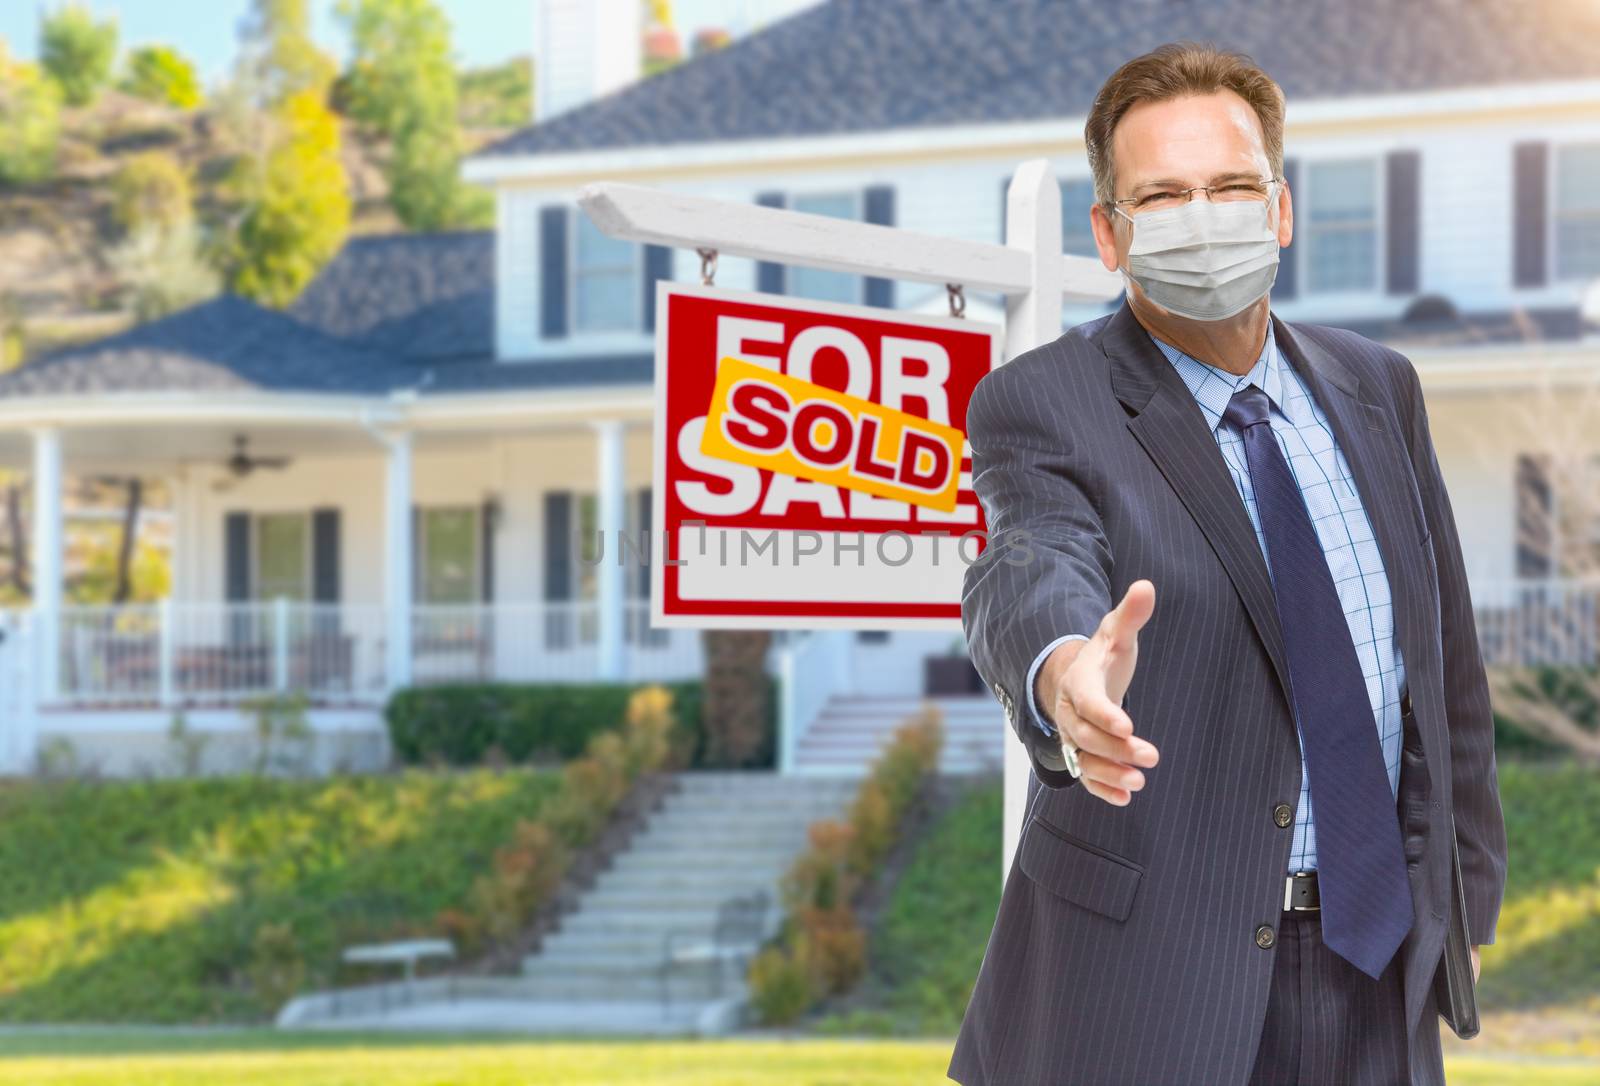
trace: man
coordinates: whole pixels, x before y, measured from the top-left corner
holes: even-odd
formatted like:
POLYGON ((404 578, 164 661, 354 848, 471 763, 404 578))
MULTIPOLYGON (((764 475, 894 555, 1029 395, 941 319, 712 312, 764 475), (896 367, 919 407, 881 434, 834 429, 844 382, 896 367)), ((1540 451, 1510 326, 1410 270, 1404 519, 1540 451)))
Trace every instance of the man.
POLYGON ((980 382, 967 413, 974 486, 1003 557, 968 567, 962 609, 971 655, 1031 757, 1027 819, 948 1073, 962 1083, 1442 1083, 1438 1010, 1431 990, 1447 924, 1452 825, 1458 838, 1472 943, 1493 944, 1507 865, 1487 692, 1458 537, 1414 367, 1398 352, 1337 327, 1284 322, 1269 311, 1279 249, 1292 241, 1292 196, 1282 178, 1283 92, 1265 73, 1238 54, 1179 42, 1127 62, 1100 89, 1085 128, 1097 199, 1090 216, 1101 260, 1127 282, 1122 307, 1004 365, 980 382))

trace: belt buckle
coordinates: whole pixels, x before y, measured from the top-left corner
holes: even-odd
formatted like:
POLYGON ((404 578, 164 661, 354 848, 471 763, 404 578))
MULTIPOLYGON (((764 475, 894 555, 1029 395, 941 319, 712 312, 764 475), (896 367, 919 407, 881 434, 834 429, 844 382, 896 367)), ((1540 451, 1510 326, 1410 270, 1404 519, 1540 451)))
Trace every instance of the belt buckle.
POLYGON ((1313 870, 1301 870, 1286 874, 1284 907, 1284 911, 1319 911, 1321 905, 1298 905, 1292 904, 1294 882, 1295 876, 1313 875, 1317 872, 1313 870))

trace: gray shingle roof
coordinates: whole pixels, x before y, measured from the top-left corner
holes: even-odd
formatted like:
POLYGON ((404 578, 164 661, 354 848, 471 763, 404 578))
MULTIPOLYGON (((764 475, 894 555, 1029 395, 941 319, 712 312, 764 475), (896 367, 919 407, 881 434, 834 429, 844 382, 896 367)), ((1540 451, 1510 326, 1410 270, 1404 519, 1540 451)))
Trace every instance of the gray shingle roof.
POLYGON ((108 338, 55 352, 0 376, 0 399, 23 396, 182 391, 232 391, 259 390, 334 393, 373 393, 397 384, 398 368, 386 356, 327 335, 286 315, 232 295, 225 295, 108 338))
POLYGON ((1552 80, 1600 77, 1600 5, 1559 0, 1140 0, 829 0, 714 52, 510 135, 476 153, 475 158, 691 142, 822 135, 920 126, 1022 121, 1082 115, 1105 78, 1122 62, 1165 41, 1185 38, 1211 42, 1249 54, 1296 100, 1552 80))
POLYGON ((352 238, 303 291, 288 311, 295 317, 324 332, 395 356, 418 359, 485 356, 493 352, 494 318, 494 231, 379 235, 352 238))

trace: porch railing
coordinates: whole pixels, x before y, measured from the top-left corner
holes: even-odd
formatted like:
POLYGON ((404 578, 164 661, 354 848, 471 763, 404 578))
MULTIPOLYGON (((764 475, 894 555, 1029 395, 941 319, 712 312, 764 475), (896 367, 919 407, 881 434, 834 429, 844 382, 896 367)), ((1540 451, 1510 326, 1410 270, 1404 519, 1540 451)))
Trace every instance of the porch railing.
POLYGON ((1600 578, 1483 580, 1472 582, 1471 591, 1481 651, 1487 665, 1563 665, 1594 666, 1600 663, 1600 578))
POLYGON ((378 607, 279 601, 260 603, 171 603, 64 607, 59 622, 57 677, 60 701, 70 704, 185 704, 244 699, 277 691, 302 691, 318 700, 369 701, 384 694, 383 611, 378 607))
MULTIPOLYGON (((76 707, 229 703, 272 692, 301 691, 320 703, 374 703, 387 697, 386 648, 389 632, 383 607, 277 601, 260 603, 165 603, 64 608, 57 623, 56 703, 76 707)), ((598 612, 594 603, 507 603, 458 606, 417 605, 411 612, 412 683, 489 680, 579 682, 599 679, 598 612)), ((701 668, 700 638, 696 631, 651 629, 647 601, 629 601, 624 612, 624 681, 667 681, 699 676, 701 668)))

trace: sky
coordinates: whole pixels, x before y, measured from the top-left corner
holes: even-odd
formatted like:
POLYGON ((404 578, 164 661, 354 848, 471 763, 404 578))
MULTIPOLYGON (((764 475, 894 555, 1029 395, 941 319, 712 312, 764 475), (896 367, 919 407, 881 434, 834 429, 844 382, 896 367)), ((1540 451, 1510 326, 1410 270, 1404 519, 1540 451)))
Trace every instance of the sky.
MULTIPOLYGON (((249 0, 88 0, 96 15, 116 15, 122 47, 159 43, 174 46, 196 63, 207 83, 225 74, 236 51, 238 22, 250 7, 249 0)), ((535 0, 438 0, 453 26, 453 44, 462 66, 491 65, 529 50, 535 0)), ((722 25, 736 34, 778 19, 816 0, 673 0, 674 19, 686 46, 696 28, 722 25)), ((36 57, 40 8, 54 7, 57 0, 0 0, 0 33, 13 55, 30 59, 36 57)), ((343 58, 348 43, 334 15, 334 0, 310 0, 316 21, 316 34, 321 45, 343 58)))

